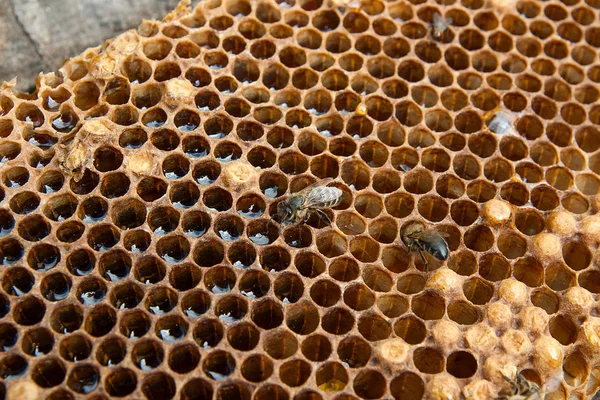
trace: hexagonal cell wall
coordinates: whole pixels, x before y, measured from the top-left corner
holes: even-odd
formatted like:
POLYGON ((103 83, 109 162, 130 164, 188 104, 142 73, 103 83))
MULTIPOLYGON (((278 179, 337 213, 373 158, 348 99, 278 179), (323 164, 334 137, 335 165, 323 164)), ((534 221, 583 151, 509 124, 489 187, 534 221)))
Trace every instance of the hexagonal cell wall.
POLYGON ((590 398, 600 387, 600 217, 600 105, 600 32, 598 0, 485 2, 478 0, 327 2, 323 0, 208 0, 191 9, 184 2, 161 22, 150 21, 66 62, 57 73, 40 75, 35 94, 18 93, 8 81, 0 90, 0 378, 0 398, 99 399, 107 398, 284 400, 355 399, 490 399, 511 389, 504 376, 539 386, 548 399, 590 398), (326 177, 343 192, 341 204, 325 211, 334 224, 312 217, 304 224, 280 225, 275 218, 279 201, 326 177), (403 228, 417 220, 444 236, 451 253, 445 262, 427 256, 428 265, 402 242, 403 228))

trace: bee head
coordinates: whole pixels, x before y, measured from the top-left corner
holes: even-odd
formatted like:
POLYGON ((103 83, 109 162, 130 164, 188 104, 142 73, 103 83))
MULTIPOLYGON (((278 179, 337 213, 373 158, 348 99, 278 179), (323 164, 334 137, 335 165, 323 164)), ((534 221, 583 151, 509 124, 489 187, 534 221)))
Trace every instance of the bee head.
POLYGON ((291 207, 284 201, 281 202, 277 204, 277 213, 281 223, 289 220, 291 219, 293 215, 293 211, 291 207))

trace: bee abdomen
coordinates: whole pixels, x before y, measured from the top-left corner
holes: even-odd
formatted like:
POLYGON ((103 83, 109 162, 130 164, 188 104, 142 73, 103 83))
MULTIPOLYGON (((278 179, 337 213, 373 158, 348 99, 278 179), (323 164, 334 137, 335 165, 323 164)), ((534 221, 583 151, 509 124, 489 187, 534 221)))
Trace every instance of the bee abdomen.
POLYGON ((433 256, 438 259, 442 261, 446 260, 448 258, 449 252, 447 246, 443 245, 437 245, 433 246, 429 244, 426 244, 426 251, 433 256))

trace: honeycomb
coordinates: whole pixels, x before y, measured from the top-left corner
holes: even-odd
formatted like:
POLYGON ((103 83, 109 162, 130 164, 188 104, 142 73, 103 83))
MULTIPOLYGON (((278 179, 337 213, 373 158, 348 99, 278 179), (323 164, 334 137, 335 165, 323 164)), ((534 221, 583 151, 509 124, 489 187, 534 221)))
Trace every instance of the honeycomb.
POLYGON ((484 399, 499 397, 509 386, 504 377, 521 376, 540 387, 547 399, 590 399, 600 386, 600 176, 600 32, 598 0, 500 1, 466 0, 333 2, 321 0, 208 0, 192 8, 185 1, 162 21, 150 21, 66 62, 57 73, 39 75, 35 94, 18 93, 9 81, 0 90, 0 350, 0 398, 17 399, 220 399, 227 400, 484 399), (328 211, 332 226, 313 216, 306 224, 279 225, 274 219, 279 201, 324 177, 343 192, 342 204, 328 211), (400 231, 415 220, 445 235, 451 252, 447 262, 429 258, 428 266, 402 243, 400 231), (432 34, 433 19, 448 25, 432 34))

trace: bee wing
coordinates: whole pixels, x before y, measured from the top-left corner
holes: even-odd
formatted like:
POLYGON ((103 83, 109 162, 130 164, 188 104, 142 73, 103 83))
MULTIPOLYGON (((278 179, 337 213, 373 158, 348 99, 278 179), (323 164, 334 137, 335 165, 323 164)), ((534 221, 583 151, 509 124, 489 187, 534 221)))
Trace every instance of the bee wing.
POLYGON ((324 187, 332 181, 333 181, 333 178, 325 178, 305 187, 305 188, 294 194, 299 196, 304 197, 308 196, 310 192, 314 189, 318 187, 324 187))
POLYGON ((450 234, 446 232, 441 231, 437 231, 441 237, 442 236, 443 238, 447 238, 451 237, 451 234, 450 234))
POLYGON ((339 189, 334 187, 319 186, 312 189, 309 193, 304 199, 303 208, 325 208, 334 207, 338 205, 341 201, 343 192, 339 189))

